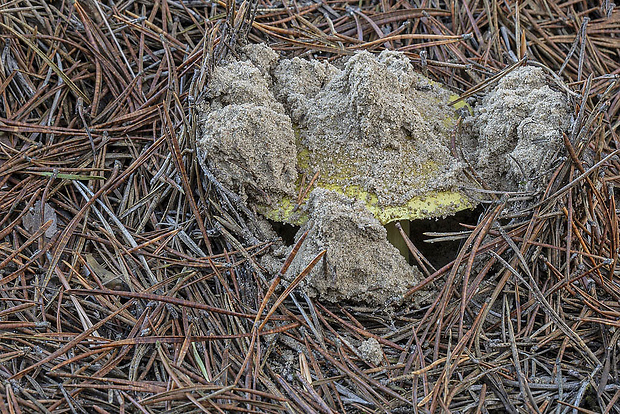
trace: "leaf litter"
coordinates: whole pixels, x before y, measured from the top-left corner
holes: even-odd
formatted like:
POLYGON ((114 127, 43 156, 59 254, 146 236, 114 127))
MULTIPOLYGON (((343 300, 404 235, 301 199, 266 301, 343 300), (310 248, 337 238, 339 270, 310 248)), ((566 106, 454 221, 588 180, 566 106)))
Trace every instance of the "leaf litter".
MULTIPOLYGON (((620 170, 618 155, 619 100, 617 7, 608 2, 457 2, 430 6, 423 2, 273 4, 176 2, 13 1, 1 4, 2 26, 0 133, 0 304, 1 404, 9 412, 223 411, 266 412, 485 412, 618 411, 618 242, 616 191, 620 170), (384 47, 404 52, 416 69, 451 88, 474 106, 485 90, 528 60, 543 68, 553 89, 570 95, 571 123, 561 138, 566 154, 555 160, 542 191, 500 192, 488 185, 470 192, 488 207, 479 224, 442 237, 464 241, 456 260, 426 276, 409 294, 432 287, 436 293, 428 305, 390 308, 323 302, 294 289, 280 290, 276 276, 260 266, 260 257, 273 246, 268 229, 237 193, 223 185, 199 157, 195 142, 203 93, 216 67, 238 51, 245 38, 254 43, 265 42, 288 57, 307 55, 332 61, 360 50, 378 54, 384 47), (56 210, 58 232, 47 241, 45 228, 26 227, 23 219, 38 203, 56 210), (110 292, 96 273, 83 271, 89 257, 128 284, 110 292), (365 361, 357 347, 372 337, 380 344, 384 358, 365 361), (510 208, 525 198, 533 200, 526 207, 510 208), (85 181, 62 177, 106 177, 85 181)), ((459 157, 459 129, 448 148, 459 157)), ((483 182, 472 163, 463 173, 483 182)), ((312 269, 310 261, 296 280, 298 285, 312 269)))

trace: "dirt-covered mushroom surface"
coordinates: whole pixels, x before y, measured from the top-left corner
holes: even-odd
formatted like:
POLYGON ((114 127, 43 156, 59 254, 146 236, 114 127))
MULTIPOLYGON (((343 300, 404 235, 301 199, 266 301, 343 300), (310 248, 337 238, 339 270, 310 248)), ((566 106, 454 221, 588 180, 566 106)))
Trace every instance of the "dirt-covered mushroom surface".
POLYGON ((397 248, 389 243, 384 225, 399 220, 441 217, 474 207, 485 194, 472 195, 472 189, 484 187, 504 191, 532 190, 551 167, 550 163, 562 146, 562 135, 570 124, 568 100, 549 84, 540 68, 525 67, 514 70, 489 89, 474 107, 453 104, 457 95, 416 72, 405 55, 387 50, 376 56, 362 51, 335 64, 300 58, 284 59, 266 45, 247 45, 238 56, 215 68, 201 107, 201 129, 198 134, 199 145, 214 176, 261 217, 301 226, 297 237, 306 232, 308 236, 285 276, 292 280, 321 251, 327 252, 302 284, 308 294, 333 302, 344 300, 375 305, 398 302, 422 277, 420 271, 403 257, 397 248))

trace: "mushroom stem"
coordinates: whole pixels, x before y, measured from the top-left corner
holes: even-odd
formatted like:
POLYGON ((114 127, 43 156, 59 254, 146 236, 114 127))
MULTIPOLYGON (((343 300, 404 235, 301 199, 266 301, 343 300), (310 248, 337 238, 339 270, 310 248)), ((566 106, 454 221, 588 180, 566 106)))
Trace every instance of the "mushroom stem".
MULTIPOLYGON (((388 240, 392 245, 398 249, 402 256, 406 259, 409 264, 412 264, 412 262, 409 250, 404 240, 396 226, 397 221, 389 223, 385 225, 387 232, 387 236, 388 240)), ((410 233, 410 220, 401 220, 399 222, 402 228, 407 235, 411 234, 410 233)))

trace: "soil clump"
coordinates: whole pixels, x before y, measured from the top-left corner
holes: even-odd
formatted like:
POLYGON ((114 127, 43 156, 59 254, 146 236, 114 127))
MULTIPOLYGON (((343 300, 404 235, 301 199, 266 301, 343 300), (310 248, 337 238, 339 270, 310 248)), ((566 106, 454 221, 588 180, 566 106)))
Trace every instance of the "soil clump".
POLYGON ((384 357, 381 345, 377 339, 373 338, 369 338, 360 344, 357 349, 363 360, 368 363, 376 366, 380 365, 383 358, 384 357))
POLYGON ((301 272, 314 257, 322 251, 327 250, 323 260, 314 267, 307 278, 305 286, 309 294, 333 302, 346 301, 361 302, 381 306, 399 301, 407 290, 423 278, 418 268, 410 266, 398 250, 388 242, 386 230, 360 201, 351 199, 334 191, 318 188, 312 192, 306 205, 310 220, 298 231, 298 236, 308 231, 307 237, 289 268, 289 278, 293 278, 301 272))
MULTIPOLYGON (((270 90, 269 77, 250 61, 232 61, 224 66, 216 67, 207 92, 203 110, 199 144, 206 151, 208 165, 222 184, 239 195, 247 202, 269 204, 285 196, 294 196, 297 177, 295 135, 291 121, 284 108, 275 98, 270 90)), ((263 47, 251 56, 266 65, 275 54, 272 50, 263 47)))
POLYGON ((514 70, 499 81, 474 109, 474 115, 464 121, 465 130, 463 145, 466 158, 474 167, 476 171, 491 189, 505 191, 537 191, 544 180, 545 175, 551 171, 553 162, 558 159, 557 154, 564 149, 562 134, 571 125, 570 106, 564 95, 550 87, 541 68, 526 66, 514 70))

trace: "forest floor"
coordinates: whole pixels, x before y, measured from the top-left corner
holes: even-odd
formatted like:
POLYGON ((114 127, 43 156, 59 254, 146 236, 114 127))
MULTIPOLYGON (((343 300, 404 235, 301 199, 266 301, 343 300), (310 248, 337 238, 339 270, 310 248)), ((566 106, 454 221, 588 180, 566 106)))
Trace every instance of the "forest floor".
MULTIPOLYGON (((521 2, 488 0, 440 1, 415 0, 270 2, 181 0, 66 1, 7 0, 0 7, 0 413, 233 412, 399 412, 620 413, 620 233, 615 198, 620 181, 620 10, 611 2, 533 0, 521 2), (464 155, 462 173, 477 185, 479 207, 470 216, 457 214, 447 221, 410 221, 411 259, 419 268, 420 281, 391 304, 316 297, 301 288, 314 266, 324 266, 323 251, 304 258, 293 278, 283 277, 299 251, 293 248, 293 226, 274 224, 280 239, 242 192, 232 188, 205 163, 198 142, 214 71, 224 63, 240 59, 247 44, 265 43, 282 58, 310 58, 336 65, 364 50, 377 57, 385 49, 401 51, 415 69, 475 108, 487 93, 525 66, 538 67, 553 91, 565 97, 570 123, 562 128, 561 147, 540 184, 513 191, 502 188, 503 178, 486 173, 478 162, 468 164, 462 118, 449 131, 452 156, 464 155), (264 262, 284 242, 290 245, 275 267, 264 262), (431 231, 435 239, 430 249, 422 233, 431 231)), ((297 201, 302 202, 315 183, 308 174, 297 201)), ((520 169, 528 171, 537 160, 529 154, 520 169)))

